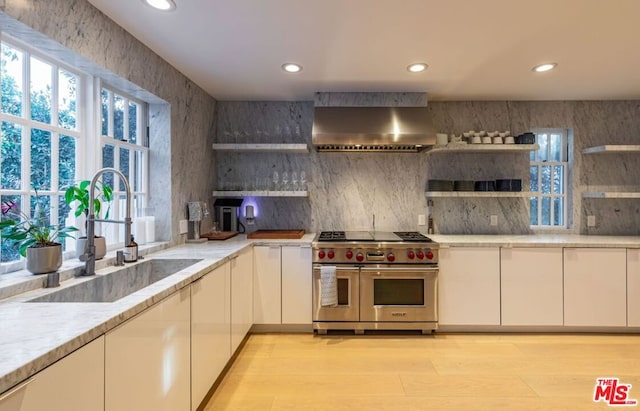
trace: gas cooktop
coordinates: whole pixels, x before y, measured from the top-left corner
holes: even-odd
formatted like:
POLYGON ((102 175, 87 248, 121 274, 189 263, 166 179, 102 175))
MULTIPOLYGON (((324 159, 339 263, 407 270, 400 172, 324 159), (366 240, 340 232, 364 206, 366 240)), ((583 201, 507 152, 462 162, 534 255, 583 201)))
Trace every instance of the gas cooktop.
POLYGON ((418 232, 387 232, 351 231, 322 231, 317 236, 316 241, 321 242, 423 242, 432 242, 432 240, 418 232))

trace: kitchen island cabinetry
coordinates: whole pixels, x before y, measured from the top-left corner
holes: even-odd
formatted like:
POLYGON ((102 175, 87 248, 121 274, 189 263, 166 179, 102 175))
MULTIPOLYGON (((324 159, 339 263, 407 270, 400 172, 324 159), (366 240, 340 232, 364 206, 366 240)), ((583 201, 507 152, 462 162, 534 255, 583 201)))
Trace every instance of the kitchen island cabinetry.
POLYGON ((241 343, 251 327, 253 323, 253 248, 248 248, 233 256, 230 261, 231 295, 231 354, 233 355, 241 343))
POLYGON ((231 356, 230 301, 230 264, 226 263, 194 282, 191 286, 191 409, 196 410, 224 368, 231 356))
POLYGON ((104 336, 101 336, 38 373, 22 383, 0 395, 0 411, 67 411, 71 410, 94 411, 104 411, 104 336))
POLYGON ((500 325, 500 247, 455 247, 453 248, 441 248, 439 252, 439 267, 438 286, 439 308, 439 325, 500 325))
POLYGON ((564 326, 616 326, 623 327, 627 325, 627 258, 625 249, 609 248, 564 248, 564 326))
POLYGON ((282 324, 303 324, 308 325, 312 324, 312 252, 310 246, 282 246, 282 324))
POLYGON ((502 248, 500 257, 501 275, 501 325, 529 326, 563 326, 563 248, 502 248))
POLYGON ((107 333, 105 339, 105 411, 140 410, 163 411, 190 410, 191 397, 190 392, 190 287, 185 287, 107 333))
POLYGON ((630 327, 640 327, 640 249, 627 249, 627 325, 630 327))
MULTIPOLYGON (((310 246, 283 246, 254 246, 255 265, 254 280, 254 324, 259 325, 312 325, 312 310, 311 301, 312 295, 311 250, 310 246)), ((279 327, 268 327, 275 329, 279 327)))

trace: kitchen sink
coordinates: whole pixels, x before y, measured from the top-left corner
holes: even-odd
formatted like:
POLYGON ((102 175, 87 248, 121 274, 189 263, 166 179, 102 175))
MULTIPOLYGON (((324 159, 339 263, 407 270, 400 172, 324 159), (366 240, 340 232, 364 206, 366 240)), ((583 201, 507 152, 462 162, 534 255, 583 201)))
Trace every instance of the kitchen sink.
POLYGON ((99 274, 89 280, 27 301, 28 302, 113 302, 167 277, 203 260, 201 259, 148 259, 134 265, 124 267, 116 271, 103 275, 99 274))

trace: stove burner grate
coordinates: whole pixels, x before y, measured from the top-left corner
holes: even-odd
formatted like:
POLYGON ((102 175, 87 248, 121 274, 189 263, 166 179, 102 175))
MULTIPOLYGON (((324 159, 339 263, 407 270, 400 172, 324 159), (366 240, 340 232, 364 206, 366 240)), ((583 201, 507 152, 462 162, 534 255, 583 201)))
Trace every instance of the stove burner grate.
POLYGON ((394 234, 404 241, 413 242, 432 242, 432 240, 422 234, 418 232, 394 232, 394 234))
POLYGON ((318 241, 346 241, 346 235, 344 231, 323 231, 319 234, 318 241))

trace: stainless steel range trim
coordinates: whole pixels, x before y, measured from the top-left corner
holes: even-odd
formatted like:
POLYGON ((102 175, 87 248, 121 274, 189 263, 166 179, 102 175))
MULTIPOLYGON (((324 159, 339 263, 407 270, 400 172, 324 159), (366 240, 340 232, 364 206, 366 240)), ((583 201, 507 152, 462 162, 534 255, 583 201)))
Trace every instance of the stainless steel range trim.
POLYGON ((319 334, 326 334, 330 330, 353 330, 357 334, 363 334, 367 330, 399 330, 403 331, 410 330, 417 330, 422 332, 422 334, 429 334, 438 329, 438 323, 434 321, 435 322, 402 322, 404 323, 393 322, 314 322, 313 327, 319 334))

